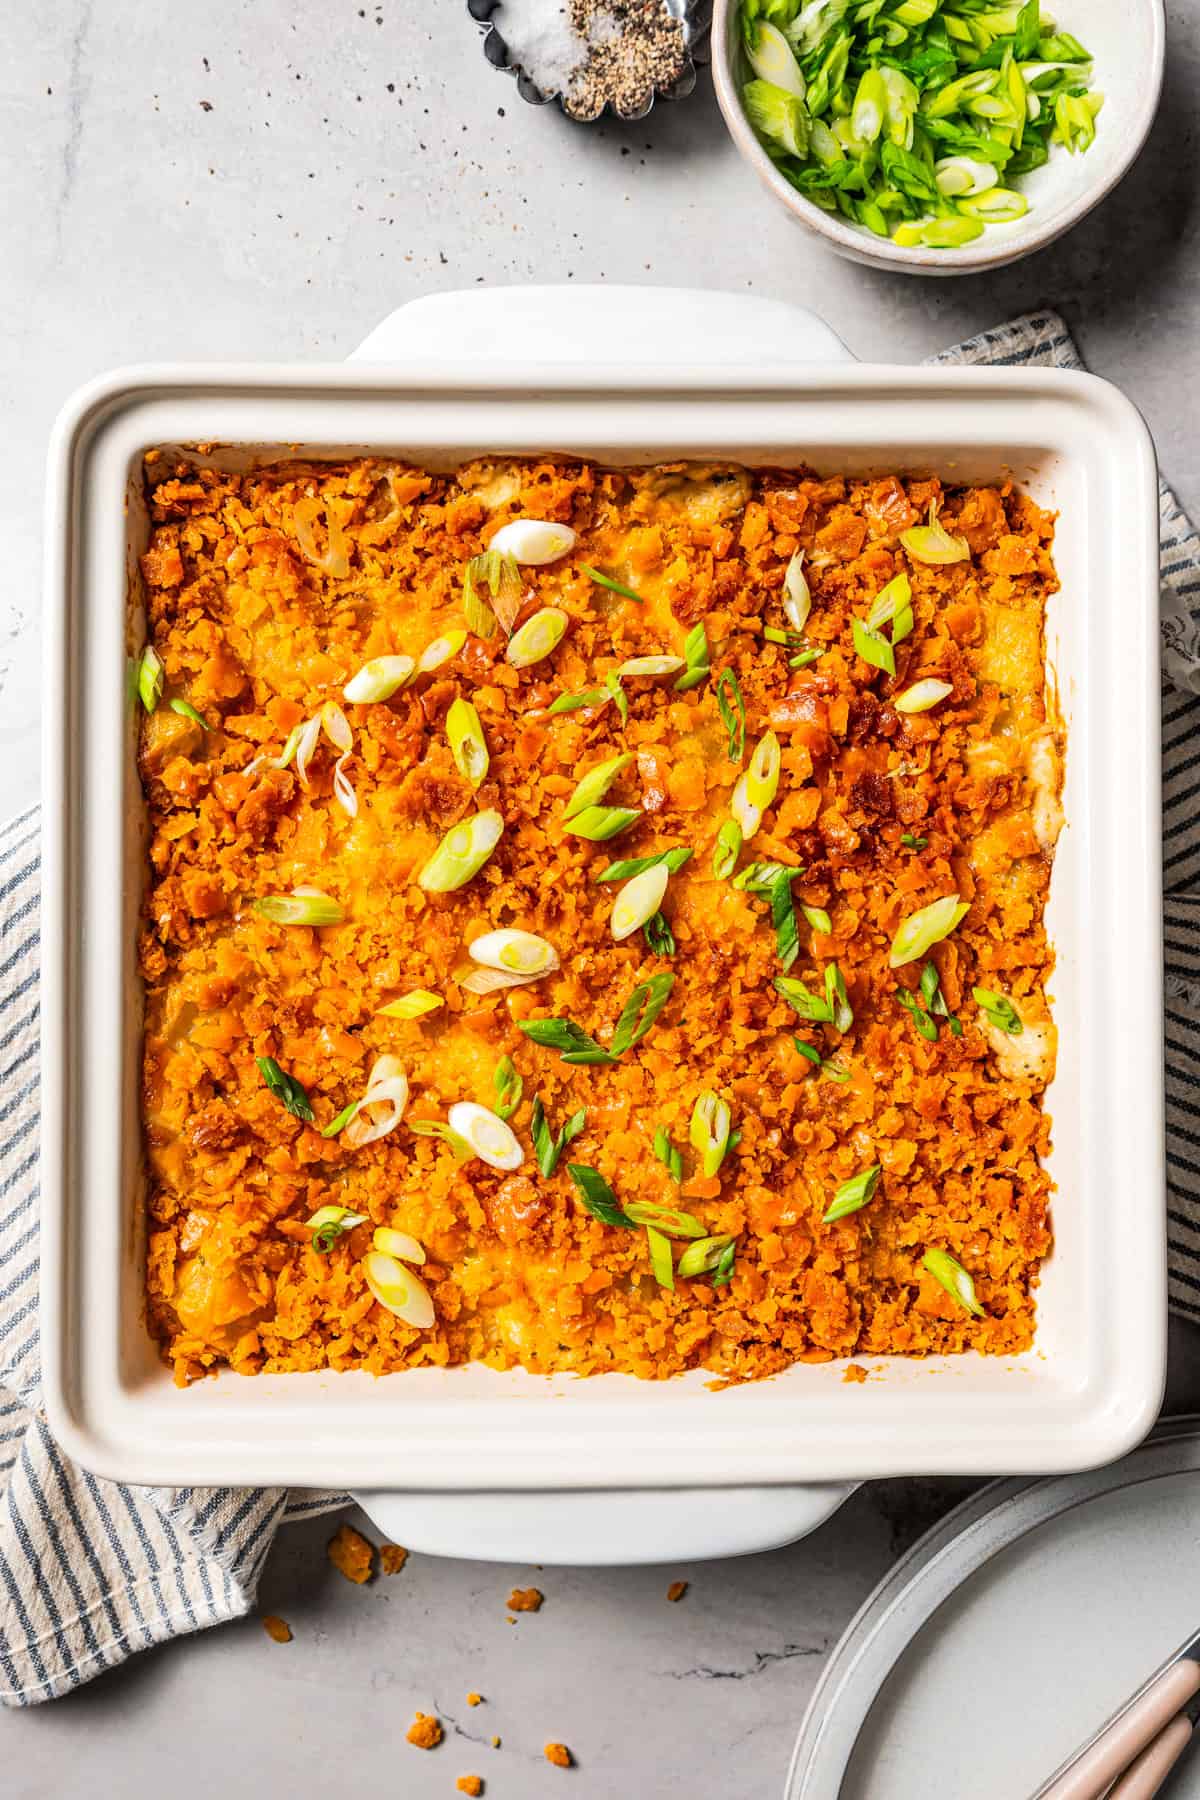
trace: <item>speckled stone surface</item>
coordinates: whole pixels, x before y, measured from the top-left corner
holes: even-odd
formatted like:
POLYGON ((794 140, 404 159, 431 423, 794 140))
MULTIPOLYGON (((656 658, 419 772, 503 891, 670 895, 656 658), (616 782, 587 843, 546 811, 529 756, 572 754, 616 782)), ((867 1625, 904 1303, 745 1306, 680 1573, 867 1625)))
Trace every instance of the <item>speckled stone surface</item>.
MULTIPOLYGON (((1118 192, 1067 239, 1036 258, 987 278, 926 283, 839 263, 795 228, 731 152, 704 76, 694 96, 634 126, 573 126, 553 109, 533 110, 484 61, 462 0, 211 1, 203 8, 128 0, 57 0, 0 17, 0 87, 5 147, 0 274, 0 496, 5 578, 0 587, 0 817, 36 795, 41 461, 58 403, 84 378, 120 363, 153 358, 341 358, 395 305, 438 289, 535 280, 716 286, 803 301, 826 315, 858 355, 907 362, 1033 305, 1060 306, 1091 365, 1119 383, 1148 416, 1166 470, 1186 504, 1200 506, 1196 117, 1200 16, 1188 0, 1171 0, 1166 101, 1146 154, 1118 192)), ((255 1620, 151 1653, 57 1706, 0 1718, 0 1792, 26 1800, 119 1800, 153 1790, 178 1800, 260 1800, 271 1793, 453 1796, 458 1775, 481 1774, 490 1800, 573 1794, 592 1800, 755 1800, 780 1794, 794 1730, 828 1649, 882 1571, 967 1485, 894 1481, 863 1490, 809 1542, 739 1563, 617 1572, 515 1569, 413 1558, 403 1574, 354 1590, 324 1563, 325 1522, 285 1532, 265 1573, 262 1605, 291 1622, 294 1642, 275 1646, 255 1620), (441 1715, 447 1742, 428 1754, 407 1746, 403 1734, 416 1709, 441 1715), (542 1612, 507 1622, 509 1587, 536 1581, 548 1596, 542 1612), (543 1762, 546 1741, 567 1742, 580 1766, 568 1774, 543 1762), (676 1577, 692 1583, 677 1605, 664 1597, 676 1577)), ((1198 1334, 1178 1327, 1172 1348, 1175 1407, 1200 1405, 1198 1334)))

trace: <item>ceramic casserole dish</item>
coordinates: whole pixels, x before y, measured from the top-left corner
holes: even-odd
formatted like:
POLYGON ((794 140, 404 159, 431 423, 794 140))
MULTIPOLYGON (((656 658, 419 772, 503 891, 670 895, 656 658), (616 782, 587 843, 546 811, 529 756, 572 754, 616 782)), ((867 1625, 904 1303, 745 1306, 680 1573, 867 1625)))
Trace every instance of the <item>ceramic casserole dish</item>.
POLYGON ((440 348, 418 308, 404 309, 364 346, 370 360, 335 366, 171 366, 125 370, 90 384, 65 407, 51 448, 47 592, 43 1160, 45 1393, 52 1428, 70 1455, 105 1477, 152 1484, 294 1484, 469 1493, 671 1489, 835 1483, 891 1474, 1056 1472, 1096 1465, 1126 1452, 1152 1425, 1162 1390, 1165 1338, 1165 1240, 1161 1060, 1156 474, 1152 444, 1138 413, 1113 387, 1091 376, 1038 368, 903 368, 856 365, 812 315, 730 297, 610 290, 571 294, 573 350, 562 356, 561 300, 548 290, 519 301, 537 356, 514 360, 502 295, 471 294, 440 303, 440 348), (1059 1035, 1058 1075, 1051 1091, 1054 1250, 1040 1286, 1035 1346, 1017 1358, 871 1359, 872 1379, 851 1385, 842 1364, 798 1365, 772 1380, 714 1391, 703 1371, 656 1384, 622 1376, 543 1378, 473 1366, 392 1374, 223 1375, 178 1390, 153 1347, 142 1318, 140 1013, 135 944, 146 838, 125 662, 141 641, 138 557, 148 530, 140 483, 144 450, 182 445, 223 468, 279 458, 381 454, 444 467, 486 453, 578 455, 617 465, 691 458, 813 467, 819 472, 934 471, 957 483, 1014 477, 1059 514, 1055 555, 1062 585, 1048 612, 1049 659, 1067 729, 1064 829, 1055 861, 1047 926, 1057 961, 1050 989, 1059 1035), (584 314, 599 305, 625 360, 606 365, 581 349, 584 314), (785 316, 789 360, 770 348, 785 316))

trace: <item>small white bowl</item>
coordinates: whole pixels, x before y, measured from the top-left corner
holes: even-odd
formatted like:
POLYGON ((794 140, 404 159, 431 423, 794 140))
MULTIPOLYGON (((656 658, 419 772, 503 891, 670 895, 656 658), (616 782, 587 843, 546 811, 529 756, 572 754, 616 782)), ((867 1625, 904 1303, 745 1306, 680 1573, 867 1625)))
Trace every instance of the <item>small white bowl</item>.
POLYGON ((800 194, 776 168, 744 114, 740 96, 741 83, 750 76, 742 54, 738 0, 715 0, 712 34, 713 79, 719 105, 737 149, 797 221, 823 238, 837 254, 876 268, 936 276, 978 273, 1019 260, 1057 239, 1104 198, 1132 165, 1147 136, 1159 102, 1164 70, 1165 25, 1163 0, 1060 0, 1053 10, 1061 29, 1075 32, 1093 54, 1093 84, 1105 97, 1094 143, 1086 153, 1072 155, 1056 146, 1047 163, 1019 180, 1020 189, 1029 197, 1030 209, 1019 221, 987 227, 981 237, 958 249, 903 248, 836 214, 829 214, 800 194))

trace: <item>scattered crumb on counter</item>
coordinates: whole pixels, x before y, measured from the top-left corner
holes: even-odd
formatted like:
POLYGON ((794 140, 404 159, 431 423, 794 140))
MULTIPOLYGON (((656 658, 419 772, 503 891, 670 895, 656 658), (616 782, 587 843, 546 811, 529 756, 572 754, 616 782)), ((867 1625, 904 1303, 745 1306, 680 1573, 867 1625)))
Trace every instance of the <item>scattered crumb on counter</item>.
POLYGON ((682 1580, 676 1580, 669 1585, 666 1595, 667 1601, 676 1602, 681 1600, 688 1590, 689 1582, 682 1580))
POLYGON ((443 1739, 443 1729, 437 1718, 431 1715, 426 1715, 418 1711, 406 1734, 408 1743, 424 1750, 431 1750, 439 1745, 443 1739))
POLYGON ((507 1604, 511 1612, 537 1612, 543 1604, 544 1596, 535 1586, 524 1589, 514 1588, 510 1594, 507 1604))
POLYGON ((385 1543, 380 1546, 381 1569, 384 1575, 389 1576, 402 1571, 408 1558, 408 1550, 395 1544, 385 1543))
POLYGON ((484 1697, 477 1692, 472 1691, 466 1695, 466 1701, 468 1705, 474 1707, 480 1705, 484 1697))
POLYGON ((545 1759, 556 1766, 563 1768, 572 1767, 574 1759, 568 1747, 563 1744, 555 1742, 545 1744, 544 1751, 545 1759))
POLYGON ((501 1740, 500 1736, 493 1736, 490 1741, 493 1748, 498 1749, 501 1745, 501 1740))
POLYGON ((276 1643, 287 1643, 292 1641, 292 1632, 290 1626, 282 1619, 275 1615, 263 1615, 262 1622, 264 1629, 269 1637, 276 1643))
POLYGON ((479 1797, 484 1791, 484 1784, 480 1776, 472 1774, 459 1777, 455 1785, 458 1791, 468 1796, 479 1797))
POLYGON ((327 1548, 328 1559, 347 1579, 357 1584, 365 1584, 370 1578, 373 1570, 374 1548, 363 1535, 348 1525, 342 1524, 329 1542, 327 1548))
POLYGON ((847 1367, 843 1376, 843 1381, 850 1383, 861 1383, 866 1381, 868 1377, 868 1371, 862 1366, 852 1362, 847 1367))

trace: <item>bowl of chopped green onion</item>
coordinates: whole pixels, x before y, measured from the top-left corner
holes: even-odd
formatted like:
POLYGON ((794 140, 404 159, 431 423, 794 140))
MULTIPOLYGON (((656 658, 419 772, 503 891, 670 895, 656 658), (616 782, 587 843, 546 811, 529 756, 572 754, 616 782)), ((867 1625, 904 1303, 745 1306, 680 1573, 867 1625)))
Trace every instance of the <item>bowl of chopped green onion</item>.
POLYGON ((1165 33, 1163 0, 1062 0, 1062 19, 1033 0, 716 0, 712 35, 714 81, 720 107, 737 147, 795 218, 822 236, 836 252, 873 266, 936 275, 977 272, 1017 260, 1059 237, 1106 195, 1134 161, 1151 127, 1162 84, 1165 33))

